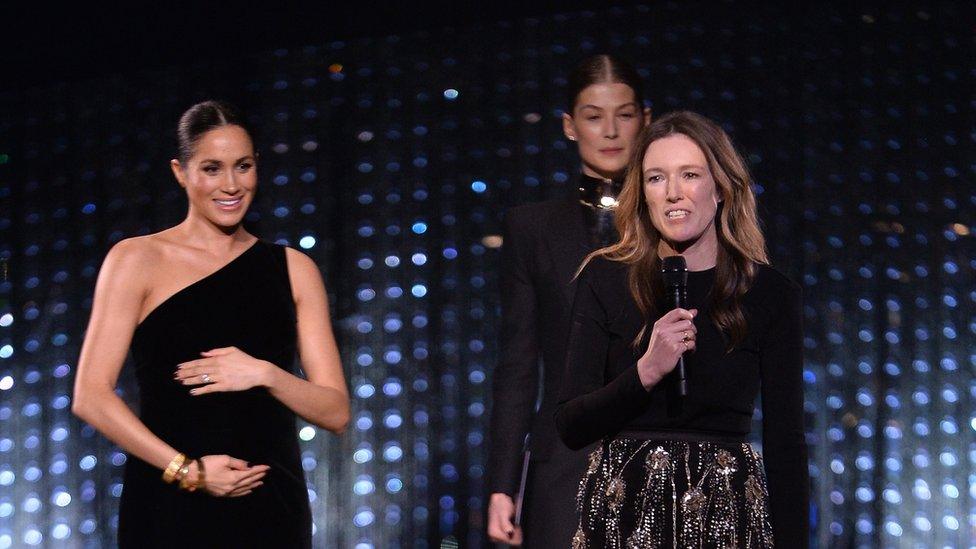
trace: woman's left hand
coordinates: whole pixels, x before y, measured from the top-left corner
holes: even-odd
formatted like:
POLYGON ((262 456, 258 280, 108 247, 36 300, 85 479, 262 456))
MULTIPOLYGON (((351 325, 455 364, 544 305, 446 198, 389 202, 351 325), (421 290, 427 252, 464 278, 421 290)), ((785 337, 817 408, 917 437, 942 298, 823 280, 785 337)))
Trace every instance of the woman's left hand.
POLYGON ((180 364, 175 375, 175 380, 185 385, 195 386, 204 385, 191 390, 190 394, 197 395, 219 392, 241 391, 265 385, 273 365, 265 361, 257 359, 235 347, 215 349, 200 353, 204 358, 190 361, 180 364))

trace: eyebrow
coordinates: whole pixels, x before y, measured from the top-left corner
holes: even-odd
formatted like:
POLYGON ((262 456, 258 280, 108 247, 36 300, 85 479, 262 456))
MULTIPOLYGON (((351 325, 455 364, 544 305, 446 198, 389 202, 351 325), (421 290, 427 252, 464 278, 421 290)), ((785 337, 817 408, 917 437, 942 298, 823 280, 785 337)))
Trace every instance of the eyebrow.
MULTIPOLYGON (((247 155, 236 160, 233 164, 236 164, 246 160, 251 160, 253 161, 255 157, 252 155, 247 155)), ((222 161, 217 159, 205 159, 200 161, 200 164, 211 162, 213 163, 222 164, 222 161)))
MULTIPOLYGON (((703 170, 707 169, 703 166, 694 164, 686 164, 679 167, 679 171, 683 170, 692 169, 696 169, 703 170)), ((662 168, 656 167, 649 167, 642 172, 646 174, 653 171, 666 171, 662 168)))
MULTIPOLYGON (((614 108, 620 109, 628 107, 632 107, 639 108, 638 104, 633 101, 628 103, 622 104, 614 108)), ((595 105, 590 104, 586 104, 578 107, 579 111, 586 108, 591 108, 599 110, 604 110, 603 108, 595 105)))

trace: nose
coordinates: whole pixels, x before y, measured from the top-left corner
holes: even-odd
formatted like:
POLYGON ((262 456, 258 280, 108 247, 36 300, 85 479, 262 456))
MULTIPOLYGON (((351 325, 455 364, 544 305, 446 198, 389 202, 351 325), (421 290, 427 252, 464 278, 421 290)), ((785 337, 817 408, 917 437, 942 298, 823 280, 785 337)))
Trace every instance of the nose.
POLYGON ((667 182, 666 187, 666 197, 668 201, 673 203, 677 202, 683 198, 683 193, 680 187, 679 178, 677 177, 670 177, 667 182))
POLYGON ((617 125, 617 121, 615 116, 610 116, 606 118, 603 129, 604 137, 608 139, 615 139, 618 137, 619 133, 617 125))
POLYGON ((230 170, 227 177, 224 182, 220 189, 227 194, 232 196, 238 194, 241 190, 241 186, 237 175, 234 170, 230 170))

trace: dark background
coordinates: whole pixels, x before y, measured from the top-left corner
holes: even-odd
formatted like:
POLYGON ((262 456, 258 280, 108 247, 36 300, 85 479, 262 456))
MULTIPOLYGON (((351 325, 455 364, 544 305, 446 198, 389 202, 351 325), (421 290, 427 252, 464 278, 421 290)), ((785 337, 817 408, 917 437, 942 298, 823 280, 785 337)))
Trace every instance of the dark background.
MULTIPOLYGON (((212 97, 230 98, 249 114, 261 158, 261 191, 247 222, 256 235, 300 248, 317 260, 325 275, 353 400, 353 426, 340 440, 301 423, 299 427, 320 547, 477 546, 483 542, 485 440, 498 311, 497 250, 491 245, 508 206, 568 194, 579 161, 559 126, 567 71, 585 55, 611 50, 632 60, 647 81, 648 101, 656 113, 681 108, 697 110, 722 122, 749 163, 774 264, 805 287, 807 417, 815 543, 825 547, 961 546, 975 538, 976 389, 974 374, 976 258, 976 81, 973 4, 952 2, 797 4, 792 8, 728 1, 530 5, 433 5, 404 8, 376 3, 308 9, 249 6, 222 8, 4 8, 3 75, 0 79, 0 436, 0 549, 6 546, 112 546, 123 454, 69 414, 71 383, 98 267, 112 243, 180 222, 186 203, 168 171, 176 119, 189 104, 212 97)), ((119 389, 135 402, 133 380, 124 375, 119 389)))

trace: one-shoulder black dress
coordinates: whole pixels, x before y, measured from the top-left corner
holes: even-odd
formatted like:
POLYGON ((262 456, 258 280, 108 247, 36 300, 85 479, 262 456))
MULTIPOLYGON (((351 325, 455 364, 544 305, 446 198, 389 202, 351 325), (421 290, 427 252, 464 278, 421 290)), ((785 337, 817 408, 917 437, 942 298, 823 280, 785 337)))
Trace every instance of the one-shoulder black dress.
POLYGON ((188 493, 162 481, 160 470, 131 455, 127 461, 120 507, 118 537, 120 547, 292 548, 311 547, 311 519, 307 487, 301 465, 294 413, 270 395, 265 388, 191 396, 187 387, 173 379, 177 364, 200 358, 200 352, 234 345, 252 356, 289 370, 293 365, 297 344, 296 314, 289 281, 284 247, 259 240, 227 265, 176 293, 152 311, 133 333, 132 349, 141 405, 140 417, 150 430, 179 451, 191 457, 222 454, 271 467, 262 485, 248 495, 234 498, 215 497, 202 492, 188 493))

